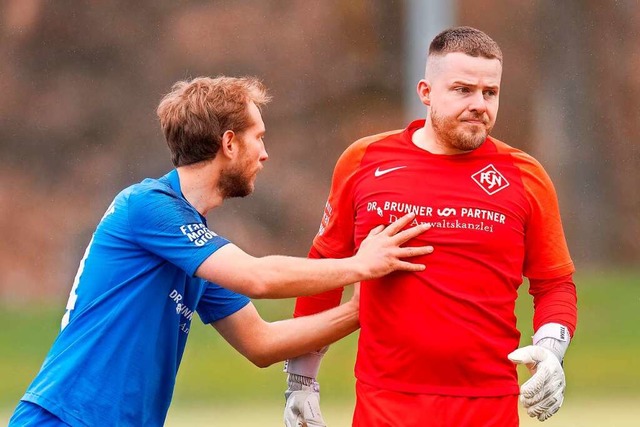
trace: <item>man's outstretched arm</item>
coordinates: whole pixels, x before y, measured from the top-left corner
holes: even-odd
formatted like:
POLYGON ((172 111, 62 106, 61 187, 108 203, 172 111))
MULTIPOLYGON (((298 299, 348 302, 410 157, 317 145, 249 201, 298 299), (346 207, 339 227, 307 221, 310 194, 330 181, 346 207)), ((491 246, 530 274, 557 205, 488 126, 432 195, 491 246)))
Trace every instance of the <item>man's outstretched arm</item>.
POLYGON ((259 315, 254 305, 250 303, 239 311, 227 317, 212 323, 213 327, 238 351, 258 367, 265 367, 279 361, 298 356, 328 345, 344 337, 359 328, 358 318, 359 302, 356 293, 353 298, 340 306, 316 315, 284 320, 273 322, 266 322, 259 315))
POLYGON ((404 243, 428 230, 430 226, 423 224, 403 230, 414 218, 415 214, 408 214, 386 227, 380 226, 373 229, 362 243, 357 253, 350 258, 315 260, 283 256, 268 256, 259 258, 250 256, 233 244, 227 244, 208 257, 196 271, 197 276, 218 284, 230 290, 255 298, 283 298, 320 293, 364 280, 380 277, 395 271, 422 271, 426 266, 409 262, 407 258, 429 254, 434 250, 431 246, 411 247, 401 247, 404 243))

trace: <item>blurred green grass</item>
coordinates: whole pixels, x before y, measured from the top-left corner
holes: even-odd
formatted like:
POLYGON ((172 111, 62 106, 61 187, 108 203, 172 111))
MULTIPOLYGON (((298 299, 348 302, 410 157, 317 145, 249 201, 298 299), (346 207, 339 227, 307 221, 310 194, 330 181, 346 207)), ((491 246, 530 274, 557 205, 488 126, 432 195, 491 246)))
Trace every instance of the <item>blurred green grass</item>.
MULTIPOLYGON (((616 402, 618 398, 640 404, 640 371, 634 363, 640 351, 640 271, 609 271, 579 274, 576 278, 578 289, 579 319, 578 330, 565 361, 568 386, 565 406, 572 408, 571 402, 616 402)), ((213 425, 232 425, 215 420, 220 418, 212 413, 221 412, 220 416, 250 418, 254 412, 281 413, 285 380, 281 363, 262 370, 253 366, 239 355, 211 328, 195 319, 178 378, 168 425, 180 425, 178 419, 213 416, 213 425)), ((65 302, 59 300, 53 307, 0 306, 0 320, 3 326, 0 332, 0 412, 7 413, 11 411, 36 373, 57 333, 65 302)), ((353 401, 353 371, 357 333, 333 345, 325 358, 319 378, 322 385, 323 410, 328 418, 333 414, 336 425, 347 425, 353 401)), ((523 345, 530 343, 532 302, 526 283, 521 287, 517 310, 523 345)), ((291 316, 294 300, 277 301, 255 301, 256 306, 265 319, 276 320, 291 316)), ((520 373, 522 382, 529 376, 523 369, 520 373)), ((267 422, 260 425, 280 425, 267 422)))

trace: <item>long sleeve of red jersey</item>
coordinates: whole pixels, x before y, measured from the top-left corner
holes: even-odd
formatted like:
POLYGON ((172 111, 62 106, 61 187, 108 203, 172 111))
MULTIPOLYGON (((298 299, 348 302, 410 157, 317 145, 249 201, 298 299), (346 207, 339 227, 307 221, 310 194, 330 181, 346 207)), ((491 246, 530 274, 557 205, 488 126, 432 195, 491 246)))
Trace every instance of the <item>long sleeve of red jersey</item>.
POLYGON ((542 165, 534 159, 523 153, 512 152, 515 163, 520 170, 530 208, 525 237, 525 250, 524 275, 529 278, 530 284, 529 292, 534 298, 534 330, 538 330, 543 325, 549 323, 558 323, 568 327, 572 337, 577 323, 577 299, 576 288, 572 278, 574 267, 570 257, 560 217, 558 198, 552 182, 542 165))
POLYGON ((564 325, 569 329, 572 338, 575 332, 577 321, 577 299, 576 288, 571 275, 567 275, 553 279, 530 279, 530 284, 529 293, 533 296, 534 312, 533 322, 534 330, 538 330, 543 325, 549 323, 556 323, 564 325))
MULTIPOLYGON (((297 298, 294 311, 294 317, 306 316, 322 312, 337 306, 340 304, 344 288, 338 288, 324 293, 297 298)), ((309 258, 317 259, 324 258, 317 250, 316 248, 312 246, 308 255, 309 258)))

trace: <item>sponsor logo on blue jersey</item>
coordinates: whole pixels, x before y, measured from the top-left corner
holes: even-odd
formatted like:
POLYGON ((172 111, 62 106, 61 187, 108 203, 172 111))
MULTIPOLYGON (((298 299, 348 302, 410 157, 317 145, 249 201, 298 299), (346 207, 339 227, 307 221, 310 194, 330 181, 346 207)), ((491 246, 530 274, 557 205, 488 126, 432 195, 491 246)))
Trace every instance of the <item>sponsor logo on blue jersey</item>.
POLYGON ((217 235, 217 234, 208 229, 204 224, 200 223, 193 223, 180 226, 180 230, 183 235, 187 236, 194 245, 199 247, 204 245, 210 240, 217 235))

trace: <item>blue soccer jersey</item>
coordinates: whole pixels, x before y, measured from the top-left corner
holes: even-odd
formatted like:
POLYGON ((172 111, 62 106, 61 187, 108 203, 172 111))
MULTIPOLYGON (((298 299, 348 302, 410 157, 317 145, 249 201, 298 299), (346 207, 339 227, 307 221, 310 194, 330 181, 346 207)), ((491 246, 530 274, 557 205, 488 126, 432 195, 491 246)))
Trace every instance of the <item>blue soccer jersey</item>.
POLYGON ((250 302, 248 298, 196 277, 194 273, 204 260, 221 247, 229 242, 208 229, 204 218, 182 196, 178 175, 176 170, 159 179, 147 179, 122 191, 114 200, 99 224, 84 255, 74 282, 62 322, 62 328, 39 372, 22 399, 39 405, 71 425, 110 426, 157 426, 163 424, 170 404, 176 376, 195 310, 205 324, 213 322, 236 312, 250 302))

